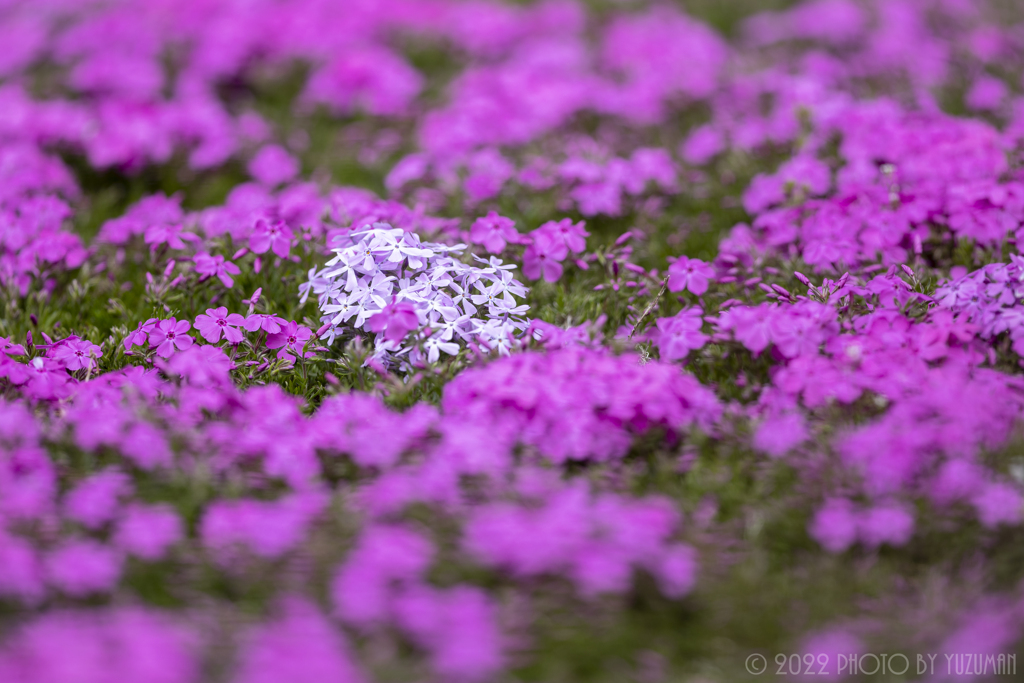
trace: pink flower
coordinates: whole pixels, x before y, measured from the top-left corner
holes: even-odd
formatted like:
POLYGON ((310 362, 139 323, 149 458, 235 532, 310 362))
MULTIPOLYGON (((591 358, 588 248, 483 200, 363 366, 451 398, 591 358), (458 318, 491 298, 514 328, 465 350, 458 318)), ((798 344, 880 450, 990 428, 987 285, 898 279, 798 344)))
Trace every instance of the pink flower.
POLYGON ((804 418, 797 412, 768 417, 758 428, 753 439, 753 447, 774 457, 780 457, 807 439, 808 434, 804 418))
POLYGON ((340 114, 348 114, 356 110, 383 116, 402 114, 408 108, 423 86, 423 76, 395 52, 375 42, 367 41, 364 47, 340 50, 326 63, 311 74, 303 99, 311 102, 326 104, 331 111, 340 114))
POLYGON ((658 559, 653 569, 663 592, 669 597, 678 598, 688 593, 696 582, 698 567, 697 553, 692 547, 681 544, 677 544, 666 549, 658 559))
POLYGON ((657 343, 662 358, 666 360, 678 360, 686 357, 691 350, 699 349, 707 342, 708 337, 700 331, 703 324, 702 311, 699 307, 685 309, 675 316, 667 318, 661 318, 657 320, 657 343))
POLYGON ((250 249, 257 254, 262 254, 270 250, 279 257, 287 257, 290 251, 293 232, 283 221, 277 221, 271 222, 261 217, 256 222, 249 244, 250 249))
POLYGON ((46 560, 46 570, 50 583, 67 594, 76 597, 82 597, 95 593, 108 591, 113 589, 121 575, 123 559, 120 554, 97 541, 89 540, 72 540, 50 553, 46 560))
POLYGON ((240 343, 244 337, 237 327, 245 324, 245 319, 239 314, 234 313, 228 314, 225 306, 214 309, 207 309, 206 314, 197 316, 195 323, 195 327, 206 340, 211 343, 217 343, 223 335, 228 342, 235 344, 240 343))
POLYGON ((775 315, 770 324, 770 334, 780 353, 787 358, 794 358, 801 355, 816 355, 820 345, 827 340, 830 326, 834 327, 835 309, 818 303, 808 301, 799 303, 789 308, 777 309, 778 312, 786 311, 784 315, 775 315))
POLYGON ((393 301, 378 313, 366 320, 365 327, 367 331, 379 333, 383 332, 385 340, 391 342, 401 342, 409 332, 419 327, 419 320, 414 306, 407 302, 397 302, 393 301))
POLYGON ((10 535, 5 531, 0 531, 0 596, 17 599, 30 603, 38 602, 45 592, 44 579, 39 552, 30 541, 14 535, 10 535))
POLYGON ((800 154, 783 163, 776 174, 787 186, 804 187, 813 195, 822 195, 828 192, 831 182, 831 173, 829 167, 824 163, 812 156, 804 154, 800 154))
MULTIPOLYGON (((15 344, 11 342, 6 338, 0 337, 0 353, 10 356, 26 355, 26 350, 24 346, 20 344, 15 344)), ((29 338, 29 342, 31 345, 31 335, 29 338)))
POLYGON ((83 339, 68 340, 58 346, 54 347, 52 353, 53 358, 64 365, 70 371, 95 368, 97 358, 103 355, 102 351, 99 346, 83 339))
POLYGON ((186 249, 185 241, 194 242, 199 238, 194 234, 183 231, 183 226, 174 224, 155 224, 146 229, 144 237, 145 243, 151 245, 151 249, 154 251, 162 244, 166 243, 170 247, 174 249, 186 249))
POLYGON ((725 146, 722 133, 710 124, 706 124, 693 130, 681 146, 679 152, 681 157, 688 163, 692 165, 702 165, 721 152, 725 146))
POLYGON ((52 609, 32 619, 27 619, 7 637, 0 658, 0 679, 25 683, 49 683, 62 682, 93 683, 106 682, 189 683, 199 680, 198 635, 169 617, 137 607, 98 607, 90 609, 52 609))
POLYGON ((678 292, 687 289, 695 295, 700 296, 707 291, 709 284, 715 273, 713 267, 706 263, 697 259, 691 259, 685 256, 679 256, 668 268, 668 287, 671 292, 678 292))
POLYGON ((193 347, 181 353, 175 355, 168 361, 159 363, 162 370, 169 374, 185 378, 189 384, 196 386, 204 386, 222 384, 230 381, 230 372, 236 366, 220 347, 202 345, 193 347))
POLYGON ((109 470, 91 476, 82 481, 66 495, 64 502, 64 512, 67 517, 78 522, 91 529, 98 529, 117 515, 119 504, 119 498, 132 492, 130 482, 125 473, 109 470))
POLYGON ((295 493, 274 501, 262 501, 250 499, 216 501, 209 506, 201 522, 199 532, 205 546, 227 558, 232 547, 238 545, 245 546, 258 556, 265 558, 278 558, 299 545, 305 538, 309 527, 326 506, 326 496, 319 492, 310 491, 305 493, 295 493))
POLYGON ((777 175, 769 175, 761 173, 756 175, 743 193, 742 198, 743 207, 750 215, 755 215, 774 205, 782 203, 785 199, 785 186, 783 180, 777 175))
POLYGON ((1003 81, 995 77, 985 76, 974 82, 965 96, 965 102, 970 109, 977 111, 996 111, 1009 95, 1009 89, 1003 81))
POLYGON ((590 235, 585 229, 583 220, 573 224, 572 219, 566 218, 559 221, 550 221, 540 226, 537 231, 544 231, 561 240, 565 245, 569 252, 574 253, 580 253, 584 251, 586 247, 586 238, 590 235))
POLYGON ((157 346, 156 353, 162 357, 169 358, 177 350, 184 350, 192 346, 193 342, 192 337, 186 334, 191 327, 190 323, 185 320, 177 321, 174 317, 167 319, 161 320, 149 334, 149 342, 151 346, 157 346))
POLYGON ((125 338, 123 342, 125 350, 128 355, 132 355, 132 347, 137 346, 141 346, 146 343, 149 335, 155 327, 158 321, 155 317, 144 322, 140 322, 136 330, 129 333, 125 338))
POLYGON ((539 229, 531 233, 532 242, 524 253, 523 270, 524 275, 532 279, 537 279, 541 277, 548 282, 555 282, 560 279, 563 272, 563 267, 560 262, 568 256, 568 248, 564 240, 548 231, 539 229))
POLYGON ((275 186, 290 181, 299 174, 299 164, 297 160, 279 145, 269 145, 262 148, 251 161, 248 166, 249 173, 262 184, 269 186, 275 186))
POLYGON ((498 196, 505 184, 514 175, 514 166, 495 149, 484 149, 472 155, 467 163, 467 174, 463 183, 463 188, 470 204, 477 204, 483 201, 498 196))
POLYGON ((484 246, 488 252, 496 254, 501 253, 508 243, 515 243, 520 238, 519 233, 514 229, 515 222, 509 218, 503 217, 491 210, 486 217, 479 218, 473 223, 470 233, 470 241, 484 246))
POLYGON ((171 506, 166 504, 147 506, 139 504, 133 504, 125 509, 120 519, 117 531, 114 536, 114 542, 122 550, 145 560, 153 561, 162 558, 166 553, 168 548, 178 541, 183 535, 182 519, 171 506))
POLYGON ((212 256, 206 253, 199 253, 194 258, 196 272, 207 278, 215 275, 227 288, 233 287, 234 281, 231 275, 239 275, 241 271, 238 266, 231 262, 225 260, 224 256, 220 255, 212 256))
POLYGON ((770 344, 772 340, 771 328, 773 319, 772 314, 772 309, 765 305, 754 307, 737 306, 724 311, 719 317, 719 330, 724 331, 731 330, 736 340, 749 350, 756 356, 766 349, 770 344))
POLYGON ((972 502, 976 509, 980 520, 985 527, 994 528, 1002 524, 1019 524, 1024 512, 1024 499, 1015 487, 1004 483, 990 483, 972 498, 972 502))
POLYGON ((501 632, 498 626, 496 606, 488 595, 478 587, 458 586, 445 591, 419 587, 411 589, 397 596, 394 608, 397 623, 418 643, 430 652, 432 667, 441 680, 470 682, 492 680, 504 663, 501 632))
POLYGON ((836 553, 841 553, 855 543, 857 536, 857 521, 852 506, 847 499, 832 499, 827 501, 823 507, 818 510, 811 522, 809 529, 810 535, 829 552, 836 553))
POLYGON ((284 326, 279 333, 269 335, 266 341, 266 346, 271 349, 280 349, 277 355, 278 359, 291 358, 290 350, 300 357, 311 357, 315 354, 309 353, 303 354, 303 348, 305 344, 312 336, 312 331, 303 326, 299 326, 296 322, 291 321, 284 326))
POLYGON ((243 322, 243 327, 250 332, 255 332, 261 330, 270 334, 275 334, 281 331, 282 327, 287 322, 280 317, 268 314, 249 314, 243 322))
POLYGON ((168 467, 173 463, 173 455, 162 432, 154 426, 146 422, 138 422, 130 428, 128 432, 122 436, 120 447, 121 452, 138 467, 145 470, 150 470, 159 466, 168 467))
POLYGON ((336 574, 331 586, 331 593, 337 613, 345 621, 355 625, 366 626, 386 619, 396 588, 416 582, 430 566, 435 551, 431 542, 420 534, 398 526, 386 525, 370 525, 364 529, 345 564, 336 574))
POLYGON ((365 680, 349 651, 342 633, 312 604, 301 598, 286 598, 279 614, 272 620, 253 629, 243 641, 239 653, 239 667, 233 683, 327 683, 361 683, 365 680))
POLYGON ((884 504, 862 512, 858 521, 858 534, 861 541, 868 547, 876 547, 884 543, 894 546, 901 546, 907 544, 914 532, 914 516, 904 506, 896 504, 884 504))

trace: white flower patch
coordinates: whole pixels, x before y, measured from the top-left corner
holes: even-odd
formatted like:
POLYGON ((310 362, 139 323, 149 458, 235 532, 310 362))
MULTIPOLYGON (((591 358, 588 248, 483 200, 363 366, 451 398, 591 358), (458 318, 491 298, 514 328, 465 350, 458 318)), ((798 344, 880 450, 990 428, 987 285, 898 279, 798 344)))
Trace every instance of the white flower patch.
POLYGON ((467 246, 422 242, 417 235, 380 222, 346 234, 323 269, 310 271, 308 282, 300 288, 303 303, 312 292, 317 295, 322 316, 321 338, 330 344, 338 337, 365 328, 367 321, 390 305, 403 304, 414 309, 419 326, 400 338, 381 332, 367 332, 374 340, 374 358, 406 367, 423 362, 436 363, 442 354, 455 355, 465 344, 474 343, 485 349, 507 354, 529 324, 522 316, 530 307, 517 303, 529 290, 510 273, 517 266, 507 265, 495 257, 485 260, 475 256, 476 265, 466 264, 458 258, 467 246))

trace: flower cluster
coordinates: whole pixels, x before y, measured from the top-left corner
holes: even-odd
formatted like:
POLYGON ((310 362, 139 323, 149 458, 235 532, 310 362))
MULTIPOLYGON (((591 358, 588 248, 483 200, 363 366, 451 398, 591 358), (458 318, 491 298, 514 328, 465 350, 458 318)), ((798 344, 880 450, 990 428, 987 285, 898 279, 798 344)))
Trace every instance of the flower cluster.
POLYGON ((455 356, 465 344, 474 344, 486 350, 507 354, 529 323, 520 318, 530 307, 518 304, 516 297, 526 297, 527 289, 509 272, 516 267, 493 257, 486 261, 477 257, 478 265, 468 265, 457 258, 465 245, 450 246, 421 241, 417 235, 380 222, 336 237, 335 255, 321 271, 313 272, 305 290, 317 294, 324 324, 319 333, 330 343, 354 329, 374 333, 374 359, 407 364, 436 363, 442 353, 455 356))
POLYGON ((938 288, 935 296, 938 306, 956 314, 959 320, 975 327, 978 334, 986 339, 993 340, 1004 334, 1008 337, 1015 353, 1024 358, 1024 320, 1020 303, 1024 298, 1024 259, 1015 254, 1010 254, 1010 263, 993 263, 971 273, 965 273, 938 288))
POLYGON ((541 506, 498 503, 478 510, 468 525, 465 540, 468 550, 487 564, 506 568, 518 576, 529 577, 548 573, 570 577, 584 594, 596 595, 606 591, 623 592, 631 582, 631 564, 645 567, 657 577, 665 595, 682 595, 689 591, 696 578, 696 557, 692 547, 666 542, 677 523, 675 511, 667 501, 657 499, 629 502, 611 494, 592 498, 584 486, 578 485, 545 493, 543 477, 536 481, 524 481, 520 486, 523 493, 542 499, 541 506))
MULTIPOLYGON (((581 482, 567 482, 539 468, 518 468, 513 484, 503 484, 503 474, 513 470, 512 444, 541 444, 560 433, 577 433, 572 458, 599 460, 623 454, 631 440, 656 423, 679 430, 697 421, 708 428, 717 415, 712 397, 671 366, 574 348, 540 354, 528 352, 493 362, 485 374, 463 375, 446 388, 441 412, 422 407, 398 414, 368 395, 333 396, 311 419, 275 386, 240 391, 229 379, 231 366, 221 349, 196 344, 173 354, 165 375, 138 367, 109 373, 77 385, 69 409, 48 411, 38 420, 20 403, 0 403, 4 427, 0 437, 0 521, 2 525, 0 596, 31 606, 57 595, 79 600, 110 594, 133 581, 137 571, 166 571, 189 557, 230 578, 254 564, 298 559, 316 547, 321 533, 335 533, 327 511, 338 504, 372 520, 391 517, 406 507, 425 502, 465 529, 465 562, 495 569, 514 585, 539 573, 558 573, 567 567, 582 599, 630 591, 633 566, 655 572, 666 595, 679 597, 692 589, 697 563, 695 551, 675 540, 680 517, 666 499, 637 500, 611 492, 593 493, 581 482), (469 417, 468 393, 506 391, 508 373, 522 376, 523 387, 562 374, 543 398, 469 417), (199 465, 218 486, 198 502, 198 520, 192 529, 172 496, 175 480, 199 465), (105 454, 107 465, 82 477, 58 470, 47 451, 105 454), (464 475, 493 477, 486 504, 464 507, 464 475), (349 487, 332 484, 327 472, 344 458, 365 473, 353 496, 349 487), (535 555, 511 521, 545 529, 552 545, 545 559, 535 555), (539 401, 588 406, 573 413, 545 410, 547 436, 529 423, 539 401), (605 403, 611 383, 629 373, 635 376, 613 406, 605 403), (495 434, 508 441, 507 455, 482 453, 495 434), (61 530, 38 539, 30 527, 59 519, 61 530), (603 387, 579 382, 580 364, 590 365, 603 387), (559 539, 573 519, 581 520, 571 544, 559 539), (518 497, 543 512, 509 505, 518 497), (430 454, 419 462, 402 457, 415 451, 430 454)), ((426 652, 439 675, 481 681, 502 667, 508 648, 493 599, 472 584, 438 590, 425 577, 442 549, 429 534, 409 531, 384 521, 372 521, 364 529, 330 582, 338 618, 363 630, 398 627, 426 652)), ((136 621, 157 642, 184 640, 166 655, 187 672, 199 656, 198 632, 180 628, 157 614, 114 611, 104 617, 95 638, 127 639, 124 647, 131 653, 136 635, 122 633, 119 624, 136 621)), ((354 665, 326 616, 291 595, 281 595, 283 615, 294 615, 296 634, 309 628, 313 653, 338 667, 354 665)), ((0 666, 21 667, 36 661, 26 640, 34 630, 102 618, 96 615, 51 615, 26 628, 0 666)), ((292 630, 276 617, 251 636, 272 651, 292 630)), ((253 658, 270 656, 243 648, 237 666, 248 672, 253 658)), ((314 555, 314 564, 335 562, 335 555, 314 555)), ((275 671, 300 663, 265 664, 275 671)), ((558 462, 563 456, 559 450, 544 453, 558 462)), ((107 663, 117 670, 128 662, 107 663)))

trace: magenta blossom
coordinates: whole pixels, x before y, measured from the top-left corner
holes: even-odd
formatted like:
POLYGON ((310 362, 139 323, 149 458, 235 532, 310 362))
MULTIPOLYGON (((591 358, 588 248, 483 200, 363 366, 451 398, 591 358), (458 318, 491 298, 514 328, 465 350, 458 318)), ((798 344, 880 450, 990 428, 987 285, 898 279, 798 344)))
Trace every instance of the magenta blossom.
POLYGON ((127 355, 132 355, 131 349, 135 346, 140 346, 145 345, 149 336, 159 320, 155 318, 151 318, 144 322, 140 322, 136 330, 129 333, 124 339, 123 344, 127 355))
POLYGON ((152 505, 132 504, 126 508, 121 516, 114 537, 114 544, 123 551, 149 561, 157 560, 164 556, 168 549, 182 537, 183 533, 181 519, 172 506, 166 504, 152 505))
POLYGON ((261 217, 256 222, 250 239, 249 246, 254 253, 261 254, 271 250, 278 256, 284 258, 289 255, 293 231, 282 221, 271 222, 261 217))
POLYGON ((698 259, 691 259, 685 256, 681 256, 668 267, 668 287, 671 292, 678 292, 687 289, 698 297, 707 291, 710 280, 714 277, 715 273, 712 266, 698 259))
POLYGON ((91 529, 98 529, 115 517, 120 506, 119 499, 131 493, 131 482, 124 473, 114 470, 106 470, 85 478, 67 493, 64 500, 64 514, 69 518, 91 529))
POLYGON ((215 276, 228 288, 232 288, 234 281, 231 275, 239 275, 241 271, 238 266, 231 262, 225 260, 224 256, 220 255, 212 256, 206 253, 199 253, 194 258, 196 272, 200 274, 205 279, 209 277, 215 276))
POLYGON ((96 365, 96 359, 103 355, 100 347, 87 340, 77 339, 68 340, 52 349, 52 357, 59 362, 63 363, 66 368, 71 371, 82 369, 94 369, 96 365))
POLYGON ((277 145, 269 145, 262 148, 251 161, 248 166, 249 173, 262 184, 269 186, 275 186, 289 181, 296 177, 300 171, 298 161, 283 148, 277 145))
POLYGON ((384 333, 384 340, 391 342, 398 342, 404 339, 408 333, 419 327, 419 320, 414 306, 407 302, 399 302, 393 301, 382 310, 368 319, 365 324, 365 329, 371 332, 384 333))
POLYGON ((195 327, 206 340, 211 343, 219 342, 222 334, 229 343, 236 344, 242 341, 243 335, 237 327, 245 324, 245 320, 240 314, 234 313, 228 314, 225 306, 214 309, 207 309, 206 314, 197 316, 195 323, 195 327))
POLYGON ((479 218, 473 223, 470 233, 470 242, 483 245, 488 252, 495 254, 501 253, 508 243, 515 243, 519 238, 519 233, 514 229, 515 222, 492 211, 485 217, 479 218))
POLYGON ((171 249, 186 249, 185 241, 194 242, 200 239, 195 235, 184 231, 182 225, 168 224, 153 225, 146 229, 144 236, 145 243, 151 245, 151 250, 156 251, 159 246, 166 243, 171 249))
POLYGON ((841 553, 855 543, 857 534, 856 517, 852 506, 848 500, 840 498, 828 499, 823 506, 815 513, 808 530, 811 536, 815 540, 831 553, 841 553))
POLYGON ((261 330, 270 334, 277 334, 287 322, 280 317, 268 314, 251 314, 247 316, 242 324, 247 331, 254 332, 261 330))
POLYGON ((563 267, 560 262, 568 256, 568 248, 562 238, 548 231, 539 229, 530 234, 533 240, 524 253, 523 272, 525 276, 534 279, 542 278, 549 282, 556 282, 561 276, 563 272, 563 267))
POLYGON ((36 683, 77 680, 82 683, 105 681, 145 681, 153 683, 187 683, 198 680, 197 640, 189 629, 155 611, 128 606, 72 610, 66 608, 49 610, 25 622, 6 639, 4 649, 0 656, 0 676, 3 680, 36 683))
POLYGON ((770 416, 763 421, 757 429, 754 435, 753 442, 754 447, 774 457, 780 457, 805 441, 809 435, 804 418, 798 413, 786 413, 786 414, 770 416))
POLYGON ((192 346, 194 339, 186 333, 191 327, 189 322, 185 320, 178 321, 174 317, 159 321, 149 335, 150 346, 157 346, 157 354, 167 359, 177 350, 184 350, 192 346))
POLYGON ((71 540, 50 552, 45 561, 45 570, 50 583, 68 595, 82 597, 111 590, 116 585, 122 570, 123 558, 119 552, 97 541, 91 540, 71 540))
POLYGON ((317 607, 300 598, 290 597, 282 601, 280 612, 273 620, 252 629, 243 640, 239 653, 239 673, 233 680, 237 683, 319 682, 358 683, 367 680, 360 672, 341 633, 317 607))
POLYGON ((567 249, 572 253, 580 253, 584 251, 586 247, 586 238, 590 235, 585 229, 583 220, 573 224, 572 219, 566 218, 559 221, 550 221, 540 226, 537 231, 543 231, 549 233, 554 236, 563 241, 567 249))
POLYGON ((657 343, 662 358, 666 360, 678 360, 686 357, 691 350, 699 349, 707 342, 708 337, 700 331, 703 324, 702 310, 698 308, 689 308, 670 318, 661 318, 657 320, 657 343))
POLYGON ((269 335, 266 341, 266 346, 271 349, 280 349, 277 355, 278 359, 291 358, 290 350, 300 357, 313 357, 312 353, 303 353, 304 344, 313 336, 311 330, 303 326, 299 326, 296 322, 291 321, 284 326, 279 333, 269 335))
POLYGON ((166 363, 162 362, 158 365, 165 373, 185 378, 189 384, 196 386, 203 386, 224 384, 230 381, 230 372, 236 366, 220 347, 206 345, 196 345, 182 353, 176 354, 166 363))
MULTIPOLYGON (((20 344, 15 344, 11 342, 6 338, 0 337, 0 353, 9 356, 21 356, 26 354, 26 350, 24 346, 20 344)), ((31 333, 29 333, 29 344, 31 344, 31 333)))

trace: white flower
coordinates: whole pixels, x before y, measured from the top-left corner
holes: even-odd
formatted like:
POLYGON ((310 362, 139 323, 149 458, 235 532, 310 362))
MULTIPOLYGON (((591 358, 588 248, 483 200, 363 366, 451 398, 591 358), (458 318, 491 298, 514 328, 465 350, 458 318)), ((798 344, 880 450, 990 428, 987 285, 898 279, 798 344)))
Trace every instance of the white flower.
POLYGON ((438 337, 430 337, 424 343, 424 350, 426 351, 428 363, 436 363, 439 359, 441 351, 449 355, 456 355, 459 351, 459 347, 457 343, 444 341, 438 337))
POLYGON ((466 246, 421 242, 418 236, 381 222, 345 234, 335 242, 334 255, 319 273, 315 268, 309 272, 309 281, 299 289, 303 297, 316 292, 326 329, 321 336, 328 344, 348 330, 362 329, 366 321, 393 300, 409 302, 415 307, 420 327, 402 342, 385 342, 380 334, 374 337, 374 357, 407 370, 416 362, 437 362, 442 354, 457 355, 462 343, 477 342, 483 347, 505 354, 509 353, 528 323, 510 316, 524 314, 530 307, 518 304, 516 297, 524 297, 528 290, 511 275, 515 265, 506 265, 493 256, 487 261, 474 256, 480 266, 467 264, 457 259, 466 246))

